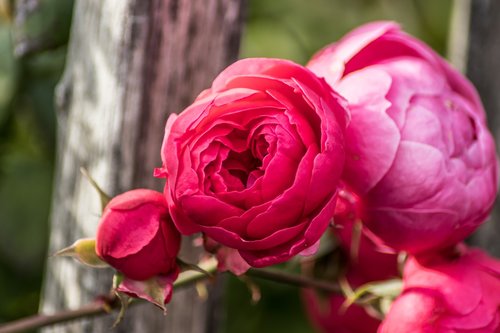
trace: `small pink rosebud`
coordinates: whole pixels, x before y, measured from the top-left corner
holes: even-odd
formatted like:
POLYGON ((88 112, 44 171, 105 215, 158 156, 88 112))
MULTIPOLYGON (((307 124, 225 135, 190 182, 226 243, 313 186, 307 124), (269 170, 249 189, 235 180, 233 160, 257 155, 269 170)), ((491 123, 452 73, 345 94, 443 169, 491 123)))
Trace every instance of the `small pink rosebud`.
POLYGON ((99 257, 129 278, 135 280, 145 280, 157 275, 165 275, 177 270, 176 257, 180 247, 180 234, 175 228, 170 218, 166 202, 162 193, 145 189, 136 189, 114 197, 106 206, 98 228, 96 240, 96 251, 99 257))

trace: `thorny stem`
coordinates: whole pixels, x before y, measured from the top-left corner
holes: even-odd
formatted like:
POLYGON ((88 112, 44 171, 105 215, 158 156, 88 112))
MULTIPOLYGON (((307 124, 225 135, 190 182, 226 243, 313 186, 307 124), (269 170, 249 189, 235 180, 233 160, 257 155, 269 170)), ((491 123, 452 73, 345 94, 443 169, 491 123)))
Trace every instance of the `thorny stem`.
MULTIPOLYGON (((0 325, 0 333, 11 333, 20 332, 66 322, 82 318, 88 318, 109 313, 114 309, 119 308, 119 303, 115 297, 109 297, 96 300, 75 310, 64 310, 51 315, 43 314, 39 314, 17 320, 6 324, 0 325)), ((300 287, 311 287, 325 291, 335 293, 341 293, 340 287, 336 284, 282 271, 275 269, 250 269, 245 275, 300 287)), ((197 271, 187 271, 180 274, 174 284, 174 288, 179 288, 193 285, 200 281, 210 278, 210 276, 197 271)), ((217 264, 216 260, 210 260, 205 263, 200 265, 202 269, 211 274, 217 273, 217 264)), ((137 304, 140 302, 135 302, 131 304, 137 304)))

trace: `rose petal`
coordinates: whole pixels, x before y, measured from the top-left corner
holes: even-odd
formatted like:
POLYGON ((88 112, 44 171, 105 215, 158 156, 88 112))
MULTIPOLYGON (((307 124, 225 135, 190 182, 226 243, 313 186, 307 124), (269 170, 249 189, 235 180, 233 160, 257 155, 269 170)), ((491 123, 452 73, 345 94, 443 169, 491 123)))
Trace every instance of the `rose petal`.
POLYGON ((385 72, 375 69, 368 69, 363 73, 353 73, 345 78, 338 87, 340 93, 350 100, 351 118, 350 126, 346 129, 346 154, 345 179, 360 195, 364 195, 374 187, 387 172, 393 163, 400 140, 399 130, 392 119, 384 111, 391 105, 385 98, 385 94, 392 80, 385 72), (377 124, 376 128, 373 124, 377 124))
POLYGON ((222 272, 227 271, 231 272, 237 276, 239 276, 246 273, 251 266, 243 259, 237 250, 222 246, 217 252, 218 270, 222 272))
POLYGON ((469 314, 478 306, 482 298, 482 289, 481 282, 476 271, 465 265, 452 261, 437 265, 428 268, 420 264, 414 259, 410 259, 406 264, 403 278, 405 284, 404 289, 421 288, 434 289, 441 294, 448 309, 462 315, 469 314))

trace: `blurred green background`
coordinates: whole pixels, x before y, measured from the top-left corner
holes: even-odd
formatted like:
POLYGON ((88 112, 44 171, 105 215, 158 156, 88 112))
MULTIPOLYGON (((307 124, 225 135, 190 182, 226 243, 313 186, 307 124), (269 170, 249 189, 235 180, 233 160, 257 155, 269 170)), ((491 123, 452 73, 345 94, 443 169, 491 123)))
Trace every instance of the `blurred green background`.
MULTIPOLYGON (((14 16, 15 0, 0 0, 0 323, 28 315, 37 311, 48 237, 48 222, 54 161, 56 118, 54 108, 54 88, 63 71, 71 18, 73 0, 31 0, 37 6, 14 16)), ((304 64, 315 51, 339 38, 354 27, 370 20, 387 19, 400 22, 405 30, 427 42, 441 54, 445 53, 452 0, 249 0, 246 26, 242 40, 241 57, 282 57, 304 64)), ((272 283, 261 283, 263 298, 257 305, 252 305, 246 285, 231 277, 228 284, 226 333, 274 332, 301 333, 313 332, 303 313, 297 289, 272 283)))

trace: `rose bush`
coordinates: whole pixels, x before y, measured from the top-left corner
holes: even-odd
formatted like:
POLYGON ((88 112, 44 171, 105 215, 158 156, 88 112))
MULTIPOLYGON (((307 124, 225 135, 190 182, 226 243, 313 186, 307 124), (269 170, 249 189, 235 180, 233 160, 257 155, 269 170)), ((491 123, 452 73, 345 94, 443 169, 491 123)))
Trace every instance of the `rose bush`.
POLYGON ((404 290, 392 305, 387 316, 381 326, 379 332, 384 333, 398 333, 402 332, 423 333, 463 333, 468 332, 495 333, 500 332, 500 261, 493 259, 478 249, 468 249, 463 244, 450 253, 435 254, 425 258, 410 258, 405 265, 403 277, 404 285, 404 290))
POLYGON ((486 126, 485 114, 477 93, 469 81, 452 68, 425 44, 401 31, 396 24, 388 22, 376 22, 357 28, 337 43, 326 47, 309 62, 308 68, 323 78, 348 101, 351 112, 351 121, 346 131, 346 166, 342 178, 361 200, 359 209, 364 223, 390 247, 415 253, 453 244, 463 239, 485 220, 493 205, 497 188, 497 166, 493 139, 486 126))
POLYGON ((176 258, 180 247, 180 234, 175 228, 169 216, 167 205, 162 193, 145 189, 136 189, 121 194, 113 198, 106 206, 99 224, 96 239, 96 252, 100 258, 129 278, 135 280, 145 280, 157 275, 162 275, 173 273, 177 274, 176 258))
POLYGON ((335 207, 338 181, 344 165, 344 130, 346 122, 346 112, 342 101, 325 82, 303 67, 287 60, 257 58, 240 60, 223 71, 214 81, 211 88, 201 93, 194 103, 177 116, 173 114, 168 120, 162 150, 163 167, 157 170, 156 175, 167 177, 165 193, 173 221, 182 234, 201 232, 220 244, 237 250, 250 265, 259 267, 285 261, 297 254, 314 246, 328 226, 335 207))

